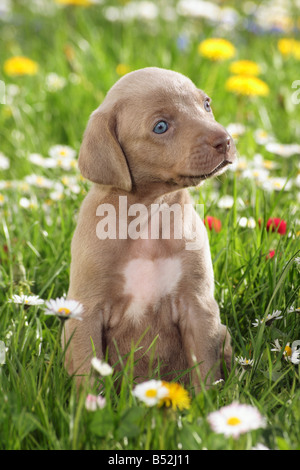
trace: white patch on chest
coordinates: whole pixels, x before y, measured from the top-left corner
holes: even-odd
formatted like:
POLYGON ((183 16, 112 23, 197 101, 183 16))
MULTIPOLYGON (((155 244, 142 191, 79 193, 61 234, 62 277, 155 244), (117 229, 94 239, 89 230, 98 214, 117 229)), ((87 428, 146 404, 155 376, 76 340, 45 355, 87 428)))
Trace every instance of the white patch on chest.
POLYGON ((130 305, 126 312, 126 315, 138 321, 146 309, 150 305, 154 305, 163 297, 173 292, 181 278, 182 272, 180 259, 175 257, 168 258, 159 258, 152 260, 141 258, 131 260, 126 266, 123 273, 125 278, 124 294, 132 296, 132 300, 130 305))

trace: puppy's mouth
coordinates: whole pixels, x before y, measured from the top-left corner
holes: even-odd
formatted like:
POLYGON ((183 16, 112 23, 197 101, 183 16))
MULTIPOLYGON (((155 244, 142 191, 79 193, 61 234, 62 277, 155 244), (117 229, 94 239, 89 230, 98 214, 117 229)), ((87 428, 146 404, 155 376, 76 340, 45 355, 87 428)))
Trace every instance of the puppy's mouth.
POLYGON ((228 166, 232 162, 225 160, 219 164, 216 168, 209 173, 208 174, 196 175, 179 175, 178 177, 178 181, 182 186, 186 187, 193 186, 197 186, 200 182, 205 180, 213 176, 218 173, 223 169, 228 166))

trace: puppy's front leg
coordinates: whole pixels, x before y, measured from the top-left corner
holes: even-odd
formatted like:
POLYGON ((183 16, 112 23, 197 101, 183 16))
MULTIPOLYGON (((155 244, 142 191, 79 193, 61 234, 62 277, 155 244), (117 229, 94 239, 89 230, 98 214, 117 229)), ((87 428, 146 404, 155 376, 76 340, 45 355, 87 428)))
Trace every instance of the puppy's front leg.
POLYGON ((222 351, 222 339, 224 340, 225 335, 220 322, 218 305, 214 299, 202 299, 198 297, 192 302, 188 302, 184 310, 179 317, 179 327, 182 339, 183 346, 189 367, 193 369, 191 374, 193 384, 196 390, 199 390, 200 380, 209 385, 215 380, 221 378, 220 367, 220 351, 222 351), (198 364, 197 368, 194 364, 198 364))
POLYGON ((99 359, 103 356, 102 347, 103 316, 98 306, 86 308, 83 301, 84 308, 85 307, 83 319, 82 321, 70 319, 66 322, 64 330, 62 334, 62 343, 63 347, 66 347, 65 356, 65 366, 69 373, 75 375, 77 380, 77 384, 80 385, 84 379, 89 373, 91 365, 91 360, 93 356, 93 348, 95 348, 96 354, 99 359))

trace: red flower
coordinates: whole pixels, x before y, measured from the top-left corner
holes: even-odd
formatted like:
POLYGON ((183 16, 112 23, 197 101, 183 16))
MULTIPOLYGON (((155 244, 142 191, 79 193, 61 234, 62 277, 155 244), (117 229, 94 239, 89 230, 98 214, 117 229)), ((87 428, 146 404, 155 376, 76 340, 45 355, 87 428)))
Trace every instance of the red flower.
MULTIPOLYGON (((280 235, 284 235, 286 233, 287 225, 286 221, 282 219, 278 218, 269 218, 266 225, 266 229, 267 231, 276 232, 280 234, 280 235)), ((261 219, 259 219, 259 226, 261 226, 261 219)))
POLYGON ((277 218, 270 218, 267 222, 267 223, 266 227, 267 231, 277 232, 281 235, 284 235, 286 232, 287 225, 285 221, 283 219, 277 218))
POLYGON ((207 227, 208 225, 209 230, 213 230, 213 228, 216 232, 220 232, 220 231, 222 227, 221 221, 217 218, 212 216, 207 216, 206 218, 205 216, 204 223, 207 227))
POLYGON ((266 259, 270 259, 274 257, 275 255, 275 250, 270 250, 268 256, 267 254, 266 259))

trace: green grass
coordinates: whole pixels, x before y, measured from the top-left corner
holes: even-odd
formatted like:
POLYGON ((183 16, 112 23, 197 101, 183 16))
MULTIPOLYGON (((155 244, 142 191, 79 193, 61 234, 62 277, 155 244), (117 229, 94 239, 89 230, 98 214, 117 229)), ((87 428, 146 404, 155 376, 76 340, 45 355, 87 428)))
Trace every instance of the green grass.
MULTIPOLYGON (((209 232, 216 284, 216 297, 220 306, 222 320, 231 330, 234 355, 254 360, 253 366, 246 369, 235 362, 226 381, 196 395, 191 391, 191 408, 182 412, 142 405, 131 395, 133 350, 122 373, 102 379, 107 403, 103 410, 88 412, 85 407, 86 394, 96 390, 89 387, 77 394, 73 378, 68 376, 63 367, 64 352, 58 343, 59 319, 44 315, 41 308, 20 306, 7 302, 13 294, 35 294, 44 299, 60 297, 68 290, 70 258, 70 245, 76 222, 76 215, 90 184, 79 180, 79 195, 65 188, 63 197, 58 201, 50 199, 51 191, 34 187, 0 188, 4 200, 0 208, 0 339, 7 347, 5 364, 0 365, 0 449, 105 449, 109 450, 150 449, 248 449, 260 442, 271 449, 300 449, 299 365, 286 361, 282 352, 271 351, 276 338, 282 346, 300 339, 299 312, 289 312, 292 306, 299 309, 299 267, 295 260, 300 254, 300 237, 299 185, 293 184, 289 190, 265 191, 252 179, 244 179, 239 172, 229 172, 199 189, 191 191, 196 203, 205 203, 205 213, 220 218, 223 230, 209 232), (243 435, 237 441, 212 432, 207 421, 208 414, 235 401, 254 405, 267 420, 267 428, 243 435), (265 221, 270 217, 280 217, 287 221, 287 234, 269 233, 257 223, 260 218, 265 221), (275 311, 281 309, 283 317, 270 325, 252 326, 253 321, 275 311), (222 195, 234 196, 234 205, 228 209, 218 208, 218 201, 222 195), (239 217, 252 217, 257 221, 254 229, 240 227, 239 217), (34 207, 25 209, 19 205, 21 197, 36 198, 34 207), (119 396, 113 386, 115 380, 122 381, 119 396), (275 249, 275 256, 267 261, 266 254, 275 249)), ((0 171, 2 181, 23 181, 26 175, 35 173, 56 181, 67 175, 78 176, 77 170, 45 169, 33 165, 27 157, 33 152, 47 156, 52 145, 66 144, 78 151, 87 119, 117 79, 116 66, 122 62, 133 70, 148 66, 169 68, 183 73, 213 97, 213 108, 216 119, 224 125, 237 122, 247 127, 237 142, 238 153, 250 163, 257 152, 278 165, 270 174, 295 179, 299 168, 299 155, 285 158, 271 154, 254 140, 255 129, 262 128, 284 143, 297 142, 300 105, 292 105, 292 82, 299 78, 299 60, 280 56, 276 41, 286 33, 253 34, 239 25, 224 34, 237 48, 236 59, 251 59, 262 65, 261 78, 269 84, 270 94, 264 98, 233 95, 225 90, 224 83, 229 76, 229 61, 214 63, 197 54, 197 46, 202 39, 219 35, 219 28, 199 19, 176 16, 173 21, 167 21, 160 15, 154 21, 108 22, 102 14, 108 4, 121 5, 117 1, 92 7, 54 8, 53 15, 31 12, 26 1, 13 1, 11 18, 0 21, 2 44, 0 55, 0 78, 7 85, 18 85, 18 91, 10 103, 0 106, 0 151, 10 159, 10 169, 0 171), (9 77, 3 71, 4 61, 14 55, 25 55, 39 63, 39 72, 35 76, 9 77), (55 92, 46 91, 46 75, 52 71, 67 79, 66 87, 55 92), (190 36, 187 48, 180 51, 176 41, 181 34, 190 36)), ((242 2, 229 2, 239 10, 242 2)))

